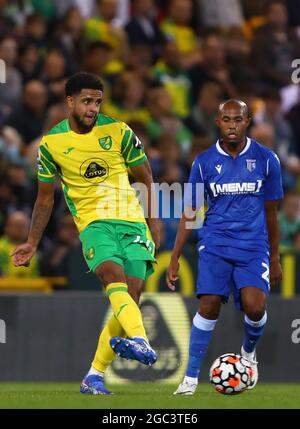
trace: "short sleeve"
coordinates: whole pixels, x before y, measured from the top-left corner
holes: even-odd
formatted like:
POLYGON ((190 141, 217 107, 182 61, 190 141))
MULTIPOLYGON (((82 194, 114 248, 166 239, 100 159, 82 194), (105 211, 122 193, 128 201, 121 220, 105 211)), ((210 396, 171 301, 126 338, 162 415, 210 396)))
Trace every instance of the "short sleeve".
POLYGON ((279 200, 283 198, 283 189, 282 184, 281 167, 280 162, 278 157, 273 151, 267 161, 267 178, 265 184, 264 194, 264 198, 266 201, 271 200, 279 200))
POLYGON ((44 182, 52 182, 54 181, 57 174, 57 168, 48 147, 46 142, 43 138, 39 146, 39 148, 37 160, 38 171, 37 176, 38 176, 38 180, 44 182))
POLYGON ((188 182, 185 187, 184 194, 184 207, 191 207, 194 209, 198 209, 204 205, 204 184, 202 167, 197 157, 192 164, 191 171, 189 177, 188 182))
POLYGON ((142 143, 132 130, 125 123, 124 125, 123 137, 121 143, 121 153, 125 161, 126 167, 133 167, 138 165, 144 162, 147 158, 146 153, 145 155, 144 147, 142 143))

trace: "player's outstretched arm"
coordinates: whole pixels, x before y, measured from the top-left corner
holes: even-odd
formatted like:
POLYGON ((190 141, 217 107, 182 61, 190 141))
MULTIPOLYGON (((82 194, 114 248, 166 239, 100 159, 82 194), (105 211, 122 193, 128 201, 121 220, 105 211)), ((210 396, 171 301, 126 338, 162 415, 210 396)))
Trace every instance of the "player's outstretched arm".
POLYGON ((23 244, 16 247, 11 256, 13 256, 13 262, 15 266, 29 266, 31 258, 34 256, 43 233, 48 223, 52 211, 54 200, 54 184, 52 183, 38 181, 38 195, 34 206, 28 238, 26 243, 23 244))
POLYGON ((196 217, 195 213, 192 209, 190 214, 187 209, 182 215, 179 225, 174 246, 172 254, 170 263, 168 268, 166 277, 166 281, 168 288, 174 291, 175 289, 175 283, 178 278, 179 264, 179 259, 183 248, 185 244, 188 240, 192 232, 192 228, 190 226, 191 222, 195 221, 196 217))
POLYGON ((148 159, 142 163, 138 165, 131 168, 131 172, 137 182, 142 183, 146 186, 147 190, 147 215, 146 220, 150 230, 157 251, 160 246, 160 232, 158 215, 156 197, 155 189, 153 181, 151 168, 148 159))
POLYGON ((270 286, 273 286, 281 280, 282 276, 282 271, 280 262, 279 247, 279 230, 277 216, 278 200, 271 200, 265 202, 265 208, 266 218, 268 230, 268 235, 270 247, 270 286))

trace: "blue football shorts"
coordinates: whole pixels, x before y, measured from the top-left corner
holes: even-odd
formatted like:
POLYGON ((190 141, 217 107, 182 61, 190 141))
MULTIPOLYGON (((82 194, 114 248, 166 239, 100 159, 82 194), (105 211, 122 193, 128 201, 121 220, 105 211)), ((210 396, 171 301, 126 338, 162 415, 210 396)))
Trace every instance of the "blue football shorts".
POLYGON ((223 302, 227 302, 231 292, 233 293, 235 304, 238 309, 241 309, 240 294, 240 289, 249 286, 260 288, 267 296, 270 288, 269 283, 269 255, 267 250, 263 251, 252 251, 225 246, 206 246, 199 244, 198 249, 199 256, 198 263, 197 293, 197 297, 204 295, 218 295, 223 297, 223 302))

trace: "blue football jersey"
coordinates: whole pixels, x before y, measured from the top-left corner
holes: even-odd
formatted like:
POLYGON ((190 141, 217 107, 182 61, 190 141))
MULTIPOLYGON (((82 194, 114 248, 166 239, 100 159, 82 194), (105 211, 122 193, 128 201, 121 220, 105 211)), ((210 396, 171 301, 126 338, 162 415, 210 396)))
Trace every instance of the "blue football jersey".
POLYGON ((198 231, 200 243, 204 245, 220 245, 252 250, 261 250, 269 246, 264 205, 265 201, 272 200, 279 200, 283 198, 283 193, 280 162, 276 154, 272 151, 247 137, 246 146, 235 159, 223 150, 218 140, 217 143, 197 157, 193 163, 189 179, 193 189, 192 196, 192 208, 198 208, 201 204, 195 191, 197 183, 202 183, 208 205, 203 226, 198 231))

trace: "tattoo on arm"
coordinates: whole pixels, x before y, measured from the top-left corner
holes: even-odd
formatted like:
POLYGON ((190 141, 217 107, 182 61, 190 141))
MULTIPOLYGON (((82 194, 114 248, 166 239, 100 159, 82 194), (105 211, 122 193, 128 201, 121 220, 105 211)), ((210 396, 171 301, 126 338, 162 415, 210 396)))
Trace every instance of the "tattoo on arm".
POLYGON ((51 214, 53 206, 53 201, 46 202, 40 203, 36 200, 33 211, 28 241, 32 243, 37 246, 40 241, 44 231, 49 221, 51 214))

